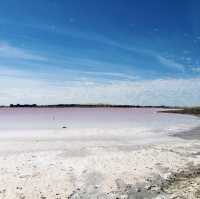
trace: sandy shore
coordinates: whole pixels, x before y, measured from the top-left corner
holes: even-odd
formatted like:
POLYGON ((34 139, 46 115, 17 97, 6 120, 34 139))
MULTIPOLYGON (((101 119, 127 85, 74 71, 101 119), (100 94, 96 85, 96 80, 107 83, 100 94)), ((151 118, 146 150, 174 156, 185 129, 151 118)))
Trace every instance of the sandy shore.
MULTIPOLYGON (((66 129, 58 131, 48 131, 41 136, 40 132, 34 133, 35 136, 24 136, 23 132, 20 135, 16 134, 8 133, 0 138, 0 199, 63 199, 67 198, 76 199, 82 198, 87 199, 93 199, 100 198, 104 199, 129 198, 173 198, 172 189, 169 184, 165 185, 175 174, 189 168, 197 168, 200 163, 200 141, 197 136, 199 130, 195 129, 189 133, 191 139, 187 139, 188 132, 180 132, 172 136, 144 130, 137 134, 137 129, 128 129, 78 129, 66 129)), ((194 179, 199 182, 199 178, 194 179)), ((34 135, 32 133, 27 135, 34 135)))

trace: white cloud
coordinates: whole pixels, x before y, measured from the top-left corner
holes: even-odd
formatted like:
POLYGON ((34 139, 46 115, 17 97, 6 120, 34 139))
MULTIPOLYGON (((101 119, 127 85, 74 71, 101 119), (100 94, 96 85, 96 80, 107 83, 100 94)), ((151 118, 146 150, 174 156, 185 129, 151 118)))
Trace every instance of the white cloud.
POLYGON ((17 59, 31 60, 40 61, 46 61, 46 58, 35 54, 36 53, 33 53, 25 49, 19 48, 9 44, 5 42, 0 42, 0 57, 6 58, 17 59))
POLYGON ((101 103, 124 104, 156 105, 185 105, 187 106, 200 105, 200 78, 186 79, 161 79, 137 81, 121 81, 117 80, 112 82, 107 83, 91 81, 86 78, 75 81, 64 81, 55 83, 51 81, 26 78, 11 77, 13 78, 3 77, 0 80, 0 104, 19 103, 55 104, 56 103, 101 103))

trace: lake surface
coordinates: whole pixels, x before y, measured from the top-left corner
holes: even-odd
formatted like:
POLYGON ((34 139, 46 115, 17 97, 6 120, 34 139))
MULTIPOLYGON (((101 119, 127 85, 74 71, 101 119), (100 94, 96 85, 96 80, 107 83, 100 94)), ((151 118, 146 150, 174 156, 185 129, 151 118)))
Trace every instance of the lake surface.
POLYGON ((150 108, 2 108, 0 111, 0 130, 11 129, 59 129, 66 125, 69 128, 133 128, 141 127, 148 128, 153 128, 157 129, 162 128, 184 127, 195 126, 200 125, 200 120, 196 117, 188 115, 173 114, 167 113, 157 113, 162 109, 150 108))

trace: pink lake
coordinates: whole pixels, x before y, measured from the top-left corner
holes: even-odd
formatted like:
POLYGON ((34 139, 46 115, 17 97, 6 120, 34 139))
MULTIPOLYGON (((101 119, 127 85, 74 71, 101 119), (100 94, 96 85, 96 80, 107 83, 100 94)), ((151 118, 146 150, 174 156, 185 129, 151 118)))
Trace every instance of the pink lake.
POLYGON ((162 109, 150 108, 0 108, 0 130, 7 129, 59 129, 65 126, 69 128, 129 128, 134 127, 155 128, 166 128, 175 127, 180 125, 191 126, 199 125, 200 121, 197 117, 186 115, 173 114, 163 113, 157 113, 162 109))

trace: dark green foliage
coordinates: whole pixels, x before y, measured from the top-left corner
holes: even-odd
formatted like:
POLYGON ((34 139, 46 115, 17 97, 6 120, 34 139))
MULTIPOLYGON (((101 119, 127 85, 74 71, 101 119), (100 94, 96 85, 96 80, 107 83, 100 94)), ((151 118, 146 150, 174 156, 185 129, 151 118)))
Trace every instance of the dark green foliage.
POLYGON ((184 114, 199 115, 200 115, 200 107, 194 107, 190 108, 186 108, 174 110, 170 110, 162 111, 161 112, 167 113, 171 113, 184 114))

